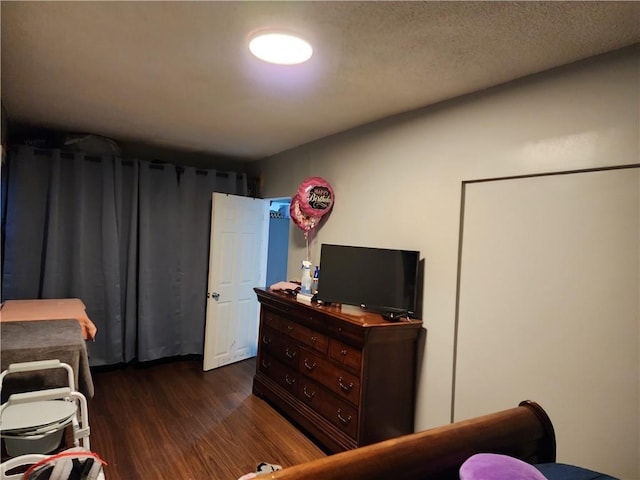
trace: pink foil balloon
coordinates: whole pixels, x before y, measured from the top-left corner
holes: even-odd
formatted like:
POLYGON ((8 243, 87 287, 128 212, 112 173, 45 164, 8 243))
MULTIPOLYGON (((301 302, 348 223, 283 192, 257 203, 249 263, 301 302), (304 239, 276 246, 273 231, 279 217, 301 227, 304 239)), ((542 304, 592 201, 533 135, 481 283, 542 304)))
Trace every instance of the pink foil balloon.
POLYGON ((315 217, 319 218, 328 213, 332 208, 334 201, 334 192, 331 186, 327 181, 320 177, 309 177, 302 182, 297 191, 296 195, 298 199, 301 212, 309 217, 315 217))

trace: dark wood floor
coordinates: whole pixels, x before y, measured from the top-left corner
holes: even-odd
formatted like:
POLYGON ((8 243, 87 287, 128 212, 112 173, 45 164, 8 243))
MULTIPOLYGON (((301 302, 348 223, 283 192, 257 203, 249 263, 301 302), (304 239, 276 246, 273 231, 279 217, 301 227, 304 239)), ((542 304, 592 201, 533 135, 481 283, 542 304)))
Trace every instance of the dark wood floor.
POLYGON ((234 480, 247 473, 255 471, 256 465, 262 461, 288 466, 325 456, 322 450, 265 402, 251 394, 252 377, 255 371, 255 360, 251 359, 203 373, 201 360, 182 360, 145 367, 128 367, 109 371, 93 372, 95 396, 89 403, 90 447, 109 463, 105 471, 107 480, 223 480, 234 480))

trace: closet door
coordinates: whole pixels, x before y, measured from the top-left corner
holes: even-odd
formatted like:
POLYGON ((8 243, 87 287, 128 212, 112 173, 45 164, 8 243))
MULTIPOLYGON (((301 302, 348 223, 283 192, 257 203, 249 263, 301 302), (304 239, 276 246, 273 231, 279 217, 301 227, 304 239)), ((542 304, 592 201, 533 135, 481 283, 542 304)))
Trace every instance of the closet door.
POLYGON ((465 184, 460 266, 460 279, 453 417, 458 420, 511 407, 524 399, 536 400, 548 412, 555 426, 558 445, 558 461, 606 472, 624 479, 640 478, 639 464, 640 412, 640 334, 639 323, 640 177, 638 168, 624 168, 470 183, 465 184))

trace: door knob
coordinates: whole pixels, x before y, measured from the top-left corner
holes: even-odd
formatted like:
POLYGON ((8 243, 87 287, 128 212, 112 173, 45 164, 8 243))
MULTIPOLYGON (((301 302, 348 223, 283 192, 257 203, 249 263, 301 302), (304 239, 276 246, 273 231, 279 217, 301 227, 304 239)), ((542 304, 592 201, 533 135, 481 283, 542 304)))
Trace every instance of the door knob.
POLYGON ((217 301, 219 300, 220 294, 216 292, 214 292, 211 294, 211 298, 212 298, 217 301))

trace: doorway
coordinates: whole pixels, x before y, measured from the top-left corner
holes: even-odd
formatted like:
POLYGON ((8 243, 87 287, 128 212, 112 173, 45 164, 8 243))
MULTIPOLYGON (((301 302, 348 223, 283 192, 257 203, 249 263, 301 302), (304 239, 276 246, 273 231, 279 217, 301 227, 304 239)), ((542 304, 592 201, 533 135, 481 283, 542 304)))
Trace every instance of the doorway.
POLYGON ((290 198, 272 199, 260 199, 213 193, 212 202, 211 241, 203 365, 205 371, 255 356, 257 349, 259 306, 253 287, 267 287, 286 278, 287 272, 289 233, 289 212, 290 198))
POLYGON ((291 198, 279 198, 270 200, 270 210, 267 262, 266 281, 266 288, 278 282, 287 280, 288 255, 290 223, 290 215, 289 211, 291 198))

